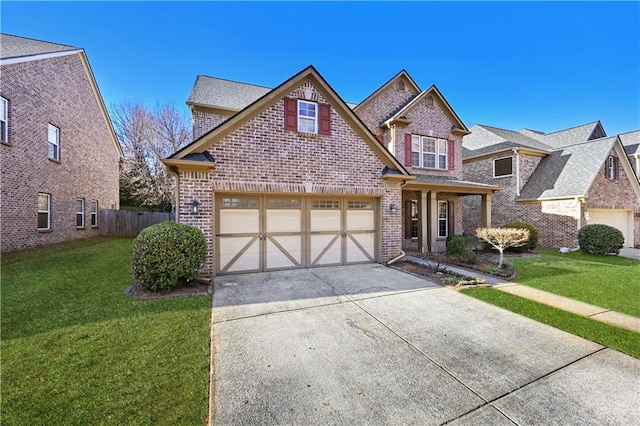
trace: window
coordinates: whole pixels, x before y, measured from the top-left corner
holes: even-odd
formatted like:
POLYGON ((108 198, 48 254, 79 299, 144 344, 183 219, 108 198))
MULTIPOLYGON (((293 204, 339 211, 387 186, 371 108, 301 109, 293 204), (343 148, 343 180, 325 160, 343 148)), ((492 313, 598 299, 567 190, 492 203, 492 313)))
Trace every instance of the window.
POLYGON ((76 227, 81 228, 85 226, 85 212, 84 214, 85 200, 80 198, 79 198, 77 199, 76 200, 76 227))
POLYGON ((404 92, 405 90, 405 82, 403 80, 399 80, 397 83, 397 90, 401 92, 404 92))
POLYGON ((373 202, 371 201, 348 201, 348 209, 352 209, 355 210, 359 209, 372 210, 373 208, 373 202))
POLYGON ((618 161, 617 157, 613 156, 609 156, 607 159, 605 167, 605 175, 607 179, 614 180, 618 178, 618 161))
POLYGON ((340 209, 340 201, 336 200, 313 200, 312 203, 312 208, 315 209, 340 209))
POLYGON ((438 201, 438 238, 446 238, 448 235, 448 201, 438 201))
POLYGON ((440 169, 444 170, 448 169, 448 140, 417 135, 411 135, 411 164, 416 167, 440 169))
POLYGON ((4 98, 0 97, 0 142, 7 143, 8 141, 8 101, 4 98))
POLYGON ((298 131, 305 133, 317 133, 317 105, 316 103, 300 100, 298 100, 298 131))
POLYGON ((434 107, 435 105, 435 101, 433 96, 431 95, 427 96, 425 103, 428 107, 434 107))
POLYGON ((51 160, 59 161, 60 156, 59 149, 59 129, 55 126, 48 124, 48 155, 51 160))
POLYGON ((245 209, 243 208, 253 209, 258 208, 258 199, 253 197, 224 197, 222 199, 221 208, 226 208, 245 209))
POLYGON ((300 209, 300 199, 268 199, 268 209, 300 209))
POLYGON ((512 166, 513 158, 514 157, 511 156, 493 160, 494 178, 501 177, 511 176, 513 172, 512 171, 512 166))
POLYGON ((37 224, 38 230, 49 230, 51 226, 50 223, 50 195, 45 193, 38 193, 38 217, 37 224))
POLYGON ((97 227, 98 225, 98 201, 96 200, 91 200, 90 205, 90 219, 91 227, 97 227))

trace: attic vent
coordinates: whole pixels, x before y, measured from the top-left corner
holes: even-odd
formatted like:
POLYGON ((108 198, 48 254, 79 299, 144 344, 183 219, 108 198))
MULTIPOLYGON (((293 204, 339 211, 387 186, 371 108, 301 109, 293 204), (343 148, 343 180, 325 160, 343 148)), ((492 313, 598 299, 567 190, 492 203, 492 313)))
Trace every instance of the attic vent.
POLYGON ((425 101, 425 102, 428 107, 434 107, 435 103, 434 97, 432 95, 428 95, 425 101))
POLYGON ((404 92, 405 90, 405 82, 403 80, 399 80, 396 85, 398 91, 404 92))

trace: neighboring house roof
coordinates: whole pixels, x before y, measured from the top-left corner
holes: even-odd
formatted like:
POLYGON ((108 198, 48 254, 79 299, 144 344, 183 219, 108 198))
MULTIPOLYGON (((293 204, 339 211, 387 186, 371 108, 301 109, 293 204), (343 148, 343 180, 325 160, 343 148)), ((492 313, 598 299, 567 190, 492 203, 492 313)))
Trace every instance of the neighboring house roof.
POLYGON ((122 157, 123 153, 101 94, 85 52, 83 49, 70 46, 52 43, 28 38, 6 34, 0 34, 0 65, 7 65, 24 62, 47 59, 62 56, 73 55, 78 54, 85 71, 104 120, 108 128, 114 146, 118 155, 122 157))
POLYGON ((168 166, 203 167, 215 167, 214 159, 193 155, 204 153, 209 147, 252 118, 269 105, 285 96, 308 78, 327 100, 363 139, 384 163, 389 168, 385 170, 385 176, 391 177, 397 174, 389 172, 389 169, 396 170, 399 178, 408 179, 414 179, 410 174, 382 144, 371 131, 324 79, 313 66, 309 66, 265 94, 225 121, 190 144, 176 152, 162 162, 168 166))
POLYGON ((606 137, 606 134, 599 120, 590 123, 546 134, 540 136, 539 140, 552 147, 557 148, 581 142, 585 142, 591 139, 596 139, 606 137))
POLYGON ((198 75, 187 101, 187 105, 201 105, 237 111, 244 108, 272 90, 271 88, 228 80, 202 75, 198 75))
POLYGON ((53 53, 73 51, 81 50, 79 48, 71 46, 59 44, 28 38, 5 34, 0 34, 0 57, 4 59, 14 58, 53 53))
POLYGON ((594 180, 612 149, 619 140, 614 136, 571 145, 555 150, 541 160, 516 200, 552 199, 557 198, 585 197, 594 180))
POLYGON ((476 124, 471 128, 471 134, 463 137, 463 159, 467 159, 505 150, 515 148, 526 148, 538 151, 549 152, 552 147, 538 140, 518 132, 491 126, 476 124))
POLYGON ((454 123, 455 130, 464 134, 469 134, 469 130, 451 107, 449 103, 435 85, 433 85, 415 97, 385 122, 391 122, 400 119, 409 111, 426 97, 435 94, 443 104, 445 108, 445 112, 447 112, 454 123))
POLYGON ((618 135, 624 148, 627 155, 630 156, 640 156, 640 130, 629 132, 618 135))

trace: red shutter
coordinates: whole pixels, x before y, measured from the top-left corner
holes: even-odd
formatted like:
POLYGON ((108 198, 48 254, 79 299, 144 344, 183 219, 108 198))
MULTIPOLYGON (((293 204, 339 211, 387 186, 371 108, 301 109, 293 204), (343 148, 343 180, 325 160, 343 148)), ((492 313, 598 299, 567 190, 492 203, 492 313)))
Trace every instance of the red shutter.
POLYGON ((292 98, 284 97, 284 110, 285 122, 284 126, 285 130, 290 130, 297 131, 297 100, 292 98))
POLYGON ((405 166, 411 167, 412 165, 412 142, 411 144, 412 135, 410 134, 405 134, 405 166))
POLYGON ((331 109, 330 105, 326 104, 319 104, 319 133, 325 135, 331 135, 331 109))
POLYGON ((448 143, 448 169, 450 170, 454 170, 455 168, 455 144, 454 140, 449 140, 448 143))
POLYGON ((450 236, 455 235, 455 225, 454 221, 455 213, 454 203, 450 201, 449 203, 448 201, 448 235, 450 236))
POLYGON ((381 143, 383 143, 384 139, 383 135, 378 134, 376 135, 375 135, 377 140, 381 143))
POLYGON ((411 204, 412 204, 411 200, 405 200, 404 207, 405 222, 404 220, 405 227, 405 239, 411 239, 412 237, 412 227, 411 204))

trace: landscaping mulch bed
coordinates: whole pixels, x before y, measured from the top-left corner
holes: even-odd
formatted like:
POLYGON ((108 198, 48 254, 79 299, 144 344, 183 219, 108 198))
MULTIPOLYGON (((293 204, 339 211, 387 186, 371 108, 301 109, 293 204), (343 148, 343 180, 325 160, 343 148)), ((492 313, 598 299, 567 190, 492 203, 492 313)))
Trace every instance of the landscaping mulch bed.
POLYGON ((147 300, 163 299, 180 297, 195 296, 207 296, 212 294, 212 284, 195 281, 191 283, 187 283, 168 289, 157 292, 154 292, 139 285, 132 285, 126 288, 124 292, 126 296, 136 299, 147 300))

